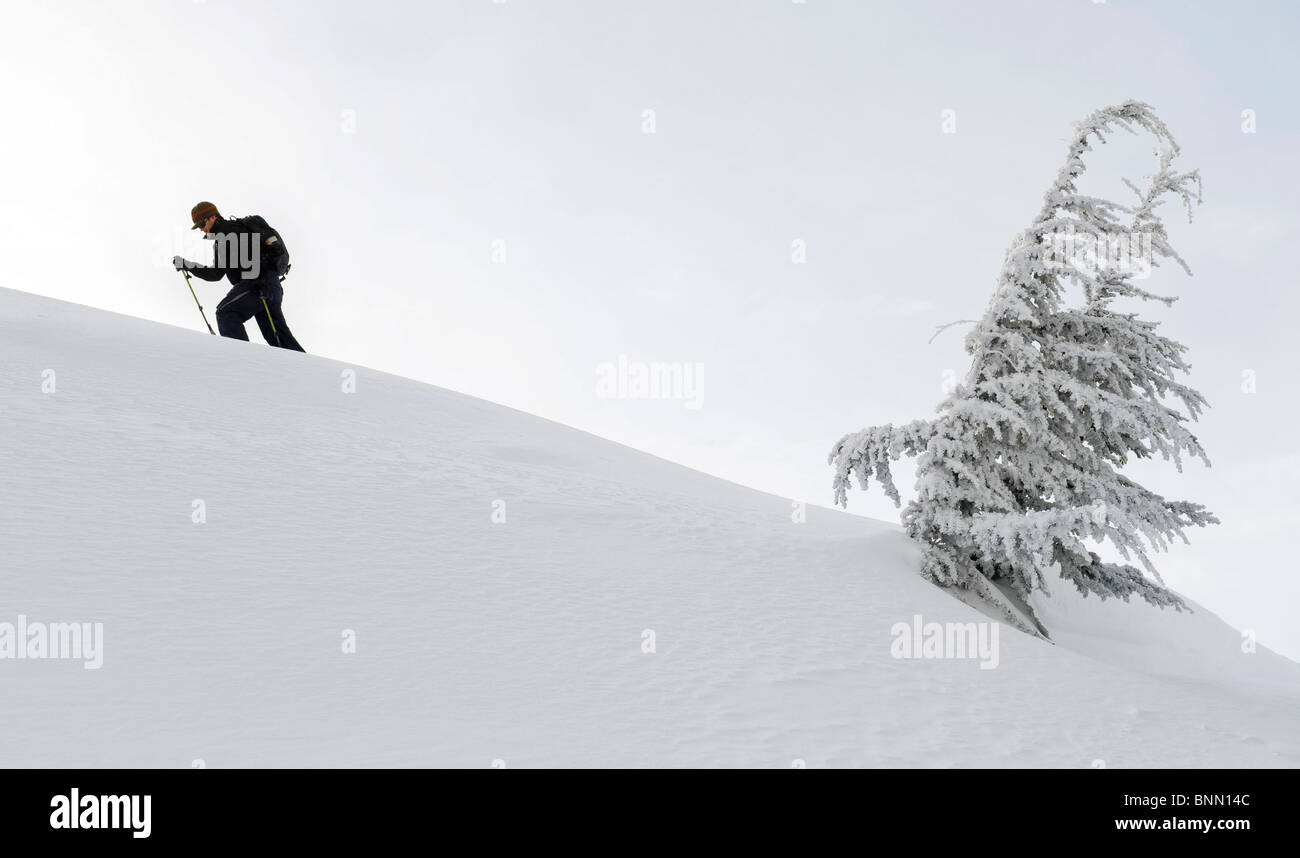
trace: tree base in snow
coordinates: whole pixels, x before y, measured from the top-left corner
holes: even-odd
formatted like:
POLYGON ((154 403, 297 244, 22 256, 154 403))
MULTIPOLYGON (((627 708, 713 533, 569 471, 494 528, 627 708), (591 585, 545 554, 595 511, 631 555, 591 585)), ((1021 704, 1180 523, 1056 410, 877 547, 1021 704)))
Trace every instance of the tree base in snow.
POLYGON ((1047 629, 1037 620, 1028 604, 1010 589, 981 577, 972 587, 942 587, 959 600, 973 607, 993 619, 1007 624, 1028 635, 1053 643, 1047 629))

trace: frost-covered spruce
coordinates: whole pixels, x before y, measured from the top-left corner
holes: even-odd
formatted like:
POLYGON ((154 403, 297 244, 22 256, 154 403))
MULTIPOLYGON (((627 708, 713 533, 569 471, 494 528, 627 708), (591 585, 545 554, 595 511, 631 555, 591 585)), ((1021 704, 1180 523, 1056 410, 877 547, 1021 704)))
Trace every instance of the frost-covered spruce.
POLYGON ((1116 247, 1118 237, 1142 248, 1151 267, 1168 258, 1191 272, 1170 246, 1157 209, 1166 193, 1179 197, 1188 213, 1201 196, 1198 173, 1175 173, 1170 166, 1179 146, 1147 104, 1131 102, 1097 111, 1077 124, 1066 161, 1046 195, 1041 212, 1010 246, 989 308, 965 340, 973 361, 965 380, 940 405, 936 420, 874 427, 843 437, 832 450, 835 502, 845 506, 852 474, 864 490, 873 475, 897 506, 900 501, 889 466, 903 454, 918 456, 916 496, 902 513, 906 530, 923 548, 923 575, 941 585, 968 588, 1003 608, 1014 624, 1032 632, 999 595, 1010 593, 1023 610, 1030 590, 1047 588, 1049 573, 1057 573, 1084 592, 1127 599, 1135 592, 1154 605, 1186 607, 1175 594, 1166 589, 1147 556, 1148 548, 1163 549, 1188 526, 1218 523, 1200 504, 1166 500, 1119 473, 1130 457, 1164 456, 1180 468, 1184 455, 1209 461, 1185 422, 1196 419, 1206 403, 1199 393, 1174 379, 1191 368, 1183 360, 1184 345, 1156 333, 1157 324, 1110 308, 1115 297, 1174 302, 1136 286, 1137 266, 1095 261, 1091 250, 1116 247), (1091 141, 1118 127, 1133 132, 1136 126, 1157 138, 1157 169, 1143 190, 1125 180, 1139 199, 1133 207, 1079 194, 1076 187, 1091 141), (1087 547, 1087 540, 1110 540, 1126 560, 1136 557, 1154 581, 1132 565, 1105 562, 1087 547), (1082 304, 1066 307, 1065 287, 1072 282, 1082 288, 1082 304))

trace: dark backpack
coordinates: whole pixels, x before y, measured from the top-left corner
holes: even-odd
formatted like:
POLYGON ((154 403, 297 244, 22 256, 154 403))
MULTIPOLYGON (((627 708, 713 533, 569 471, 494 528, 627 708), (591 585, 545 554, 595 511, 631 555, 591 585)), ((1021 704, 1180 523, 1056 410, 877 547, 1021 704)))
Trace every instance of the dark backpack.
POLYGON ((243 219, 253 228, 249 231, 259 234, 261 243, 261 255, 262 265, 273 271, 282 282, 285 278, 291 266, 289 253, 280 234, 269 225, 261 216, 253 215, 243 219))

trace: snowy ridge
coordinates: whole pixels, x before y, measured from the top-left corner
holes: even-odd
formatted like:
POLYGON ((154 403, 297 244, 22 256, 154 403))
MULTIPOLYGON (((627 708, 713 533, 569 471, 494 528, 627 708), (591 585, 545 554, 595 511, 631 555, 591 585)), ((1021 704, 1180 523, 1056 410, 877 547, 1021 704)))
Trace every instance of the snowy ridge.
POLYGON ((356 367, 356 393, 342 393, 344 365, 0 289, 0 509, 5 588, 0 621, 103 622, 103 667, 46 659, 0 659, 0 686, 16 704, 0 711, 0 765, 9 766, 381 766, 773 766, 1065 766, 1294 766, 1300 764, 1300 666, 1265 649, 1243 654, 1240 634, 1197 605, 1191 614, 1077 596, 1064 581, 1032 603, 1056 645, 1002 628, 993 670, 968 659, 901 659, 890 655, 895 623, 979 623, 985 616, 918 577, 919 554, 897 526, 816 507, 795 523, 789 500, 747 489, 537 417, 409 380, 356 367), (356 652, 343 652, 345 629, 355 633, 356 652))

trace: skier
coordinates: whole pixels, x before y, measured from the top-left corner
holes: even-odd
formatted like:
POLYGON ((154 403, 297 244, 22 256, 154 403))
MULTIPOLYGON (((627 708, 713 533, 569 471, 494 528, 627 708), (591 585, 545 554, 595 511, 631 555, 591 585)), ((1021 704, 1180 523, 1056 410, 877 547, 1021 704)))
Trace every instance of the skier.
POLYGON ((292 334, 282 314, 283 289, 280 281, 288 269, 288 254, 279 235, 259 215, 230 219, 222 217, 214 203, 203 201, 194 206, 191 212, 192 229, 202 229, 206 238, 214 240, 214 265, 206 266, 191 262, 179 256, 172 258, 175 269, 191 271, 205 281, 218 282, 224 275, 234 287, 218 305, 216 313, 218 328, 222 336, 248 341, 244 323, 250 318, 256 318, 263 337, 270 346, 305 352, 292 334))

